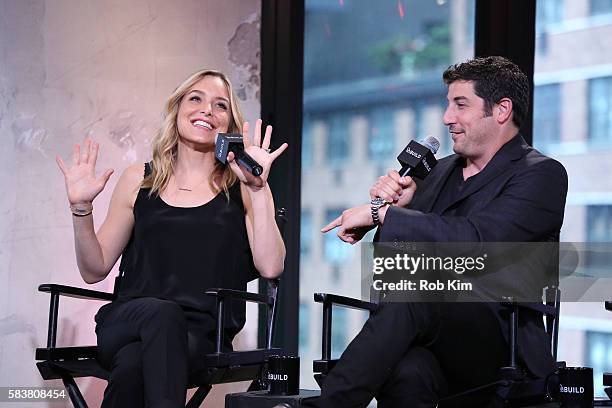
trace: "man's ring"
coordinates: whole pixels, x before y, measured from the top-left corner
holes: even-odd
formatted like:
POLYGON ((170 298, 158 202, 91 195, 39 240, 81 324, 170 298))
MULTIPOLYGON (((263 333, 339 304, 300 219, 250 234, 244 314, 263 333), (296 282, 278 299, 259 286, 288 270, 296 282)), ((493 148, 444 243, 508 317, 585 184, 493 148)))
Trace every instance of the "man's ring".
POLYGON ((271 149, 269 148, 264 148, 266 149, 262 149, 264 150, 268 153, 272 152, 271 151, 271 149))

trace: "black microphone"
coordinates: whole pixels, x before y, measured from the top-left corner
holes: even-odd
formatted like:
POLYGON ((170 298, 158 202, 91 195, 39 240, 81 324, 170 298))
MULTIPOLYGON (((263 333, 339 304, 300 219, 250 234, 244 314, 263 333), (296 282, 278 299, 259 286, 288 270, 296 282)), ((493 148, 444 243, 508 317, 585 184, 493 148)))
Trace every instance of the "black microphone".
POLYGON ((250 156, 244 151, 243 136, 235 133, 220 133, 216 135, 215 155, 218 160, 227 165, 227 156, 230 151, 234 153, 236 162, 255 176, 260 176, 263 172, 263 168, 250 156))
POLYGON ((441 145, 435 137, 429 136, 419 143, 415 140, 411 140, 405 149, 398 155, 397 159, 401 165, 399 173, 402 177, 407 175, 423 179, 428 175, 437 163, 435 155, 441 145))

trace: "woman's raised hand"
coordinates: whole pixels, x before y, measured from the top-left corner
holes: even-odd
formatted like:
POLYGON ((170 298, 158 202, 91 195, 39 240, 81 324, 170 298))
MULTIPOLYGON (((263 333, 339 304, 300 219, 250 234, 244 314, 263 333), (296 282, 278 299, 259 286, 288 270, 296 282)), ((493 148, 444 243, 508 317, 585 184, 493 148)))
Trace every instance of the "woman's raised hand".
POLYGON ((65 182, 69 203, 74 204, 91 203, 96 196, 103 190, 114 170, 108 168, 100 177, 96 178, 95 169, 99 148, 99 144, 88 138, 84 143, 83 148, 78 144, 75 145, 73 155, 73 164, 69 167, 65 164, 61 157, 56 156, 56 161, 65 178, 65 182))
POLYGON ((278 148, 271 152, 269 148, 271 139, 272 129, 270 125, 266 126, 265 133, 262 141, 262 119, 257 119, 255 126, 255 131, 252 144, 248 136, 249 130, 249 122, 243 123, 243 140, 245 152, 255 160, 263 169, 261 176, 254 176, 249 172, 239 166, 235 159, 234 154, 230 152, 227 158, 231 168, 239 179, 249 187, 254 190, 262 187, 266 184, 272 163, 278 157, 286 150, 288 144, 284 143, 278 148))

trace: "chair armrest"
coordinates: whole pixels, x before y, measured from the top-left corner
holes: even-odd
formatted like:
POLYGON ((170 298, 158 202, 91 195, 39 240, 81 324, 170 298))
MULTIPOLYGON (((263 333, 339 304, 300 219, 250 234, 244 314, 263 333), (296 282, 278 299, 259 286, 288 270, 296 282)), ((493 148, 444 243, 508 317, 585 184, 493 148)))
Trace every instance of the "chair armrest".
POLYGON ((116 297, 116 295, 112 293, 104 292, 81 288, 56 284, 42 284, 37 288, 41 292, 45 292, 53 294, 57 294, 69 297, 84 299, 103 300, 113 301, 116 297))
MULTIPOLYGON (((215 353, 219 354, 221 351, 224 334, 224 322, 225 316, 224 312, 225 306, 225 301, 229 299, 233 299, 265 304, 268 308, 272 308, 275 304, 275 299, 271 296, 248 292, 230 289, 212 288, 205 291, 205 295, 216 297, 217 309, 216 319, 217 321, 216 332, 215 353)), ((270 347, 270 342, 267 343, 270 347)))
POLYGON ((333 304, 344 307, 349 308, 363 310, 374 311, 378 308, 378 304, 371 302, 363 301, 358 299, 337 295, 325 293, 314 293, 314 301, 320 303, 326 303, 333 304))
POLYGON ((267 304, 271 304, 273 300, 269 296, 260 294, 237 290, 216 288, 213 288, 206 291, 205 294, 210 296, 214 296, 220 299, 225 299, 229 298, 242 300, 252 302, 267 304))
POLYGON ((545 315, 556 316, 557 312, 556 308, 554 306, 545 304, 544 303, 530 302, 529 303, 519 302, 504 301, 500 303, 505 307, 509 309, 516 308, 520 308, 535 311, 541 313, 545 315))
POLYGON ((375 311, 378 307, 378 304, 357 299, 343 296, 325 293, 314 293, 314 301, 323 304, 322 339, 322 356, 320 360, 316 360, 312 365, 315 370, 323 364, 325 364, 331 360, 331 345, 332 323, 332 311, 334 305, 371 312, 375 311))
POLYGON ((37 288, 41 292, 46 292, 50 294, 49 322, 48 325, 47 349, 55 348, 56 342, 59 305, 59 296, 64 296, 82 299, 88 299, 108 301, 113 301, 117 296, 113 293, 103 292, 57 284, 42 284, 37 288))

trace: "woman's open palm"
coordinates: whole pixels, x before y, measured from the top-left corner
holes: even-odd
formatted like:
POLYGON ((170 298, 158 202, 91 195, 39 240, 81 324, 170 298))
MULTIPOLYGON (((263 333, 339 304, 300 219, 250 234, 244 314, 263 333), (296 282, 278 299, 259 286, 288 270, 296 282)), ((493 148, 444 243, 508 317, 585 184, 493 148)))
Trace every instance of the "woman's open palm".
POLYGON ((66 190, 70 204, 89 203, 102 191, 113 172, 113 169, 107 169, 100 177, 96 178, 95 169, 99 148, 99 144, 90 139, 86 139, 82 150, 80 145, 76 144, 74 148, 72 165, 69 167, 65 164, 61 157, 57 156, 56 161, 65 178, 66 190))

